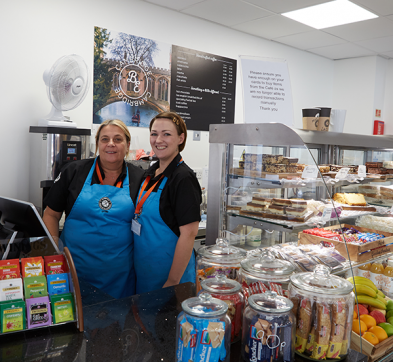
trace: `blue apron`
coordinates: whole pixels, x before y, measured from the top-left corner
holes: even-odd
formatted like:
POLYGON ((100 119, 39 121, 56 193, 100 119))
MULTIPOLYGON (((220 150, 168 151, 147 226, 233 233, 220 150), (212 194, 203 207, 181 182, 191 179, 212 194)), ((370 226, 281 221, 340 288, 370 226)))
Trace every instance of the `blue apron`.
POLYGON ((133 234, 131 230, 131 223, 134 213, 134 205, 130 196, 128 170, 121 189, 111 185, 91 184, 92 177, 96 164, 97 158, 92 167, 81 191, 70 213, 65 222, 63 231, 60 238, 70 251, 79 277, 84 279, 99 289, 116 298, 122 298, 135 294, 135 272, 133 262, 133 234))
MULTIPOLYGON (((138 222, 142 225, 140 235, 134 234, 134 261, 136 276, 136 294, 145 293, 154 290, 161 289, 167 280, 172 264, 178 237, 167 225, 160 216, 159 207, 160 197, 163 189, 167 181, 167 177, 164 177, 156 193, 152 192, 144 203, 142 212, 138 218, 138 222)), ((192 256, 182 277, 179 283, 191 282, 195 283, 196 278, 195 265, 195 256, 192 252, 192 256)), ((141 195, 143 196, 146 191, 141 195)))

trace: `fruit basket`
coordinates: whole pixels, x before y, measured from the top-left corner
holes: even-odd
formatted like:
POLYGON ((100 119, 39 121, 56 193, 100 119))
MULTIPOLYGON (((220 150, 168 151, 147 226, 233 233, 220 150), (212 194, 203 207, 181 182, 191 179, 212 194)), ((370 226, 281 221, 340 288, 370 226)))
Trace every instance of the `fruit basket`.
POLYGON ((351 340, 351 349, 360 352, 360 351, 364 354, 368 356, 368 362, 373 362, 384 356, 393 350, 393 336, 386 339, 382 342, 376 345, 372 344, 363 338, 362 338, 361 342, 362 346, 362 350, 360 350, 360 336, 356 333, 352 331, 351 340))
POLYGON ((355 304, 351 337, 351 348, 368 356, 368 362, 373 362, 384 356, 393 350, 393 301, 384 295, 381 291, 377 289, 373 282, 365 278, 358 276, 347 278, 351 283, 356 285, 358 308, 355 304))
MULTIPOLYGON (((375 233, 384 235, 385 237, 377 240, 359 245, 348 243, 346 249, 345 242, 326 238, 301 232, 298 234, 299 238, 298 244, 319 244, 322 242, 327 242, 332 243, 340 254, 348 260, 348 254, 351 261, 362 262, 373 259, 382 255, 387 254, 393 251, 393 234, 387 232, 364 228, 347 224, 341 224, 342 228, 354 228, 362 232, 375 233), (348 247, 348 253, 346 252, 348 247)), ((340 225, 330 226, 322 229, 323 230, 329 230, 333 231, 340 228, 340 225)))

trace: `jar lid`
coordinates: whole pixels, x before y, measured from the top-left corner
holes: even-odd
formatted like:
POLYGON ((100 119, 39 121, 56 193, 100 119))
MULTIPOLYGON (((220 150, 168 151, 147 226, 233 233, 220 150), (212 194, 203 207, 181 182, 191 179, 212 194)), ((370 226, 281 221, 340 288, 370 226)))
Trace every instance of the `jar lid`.
POLYGON ((210 293, 221 294, 233 294, 239 292, 242 288, 240 283, 234 280, 228 279, 224 274, 218 274, 213 278, 209 278, 201 282, 201 286, 203 290, 210 293))
POLYGON ((327 266, 321 265, 317 265, 312 272, 308 272, 295 274, 290 277, 291 283, 298 288, 304 290, 317 293, 335 295, 345 295, 351 293, 353 289, 353 285, 348 281, 340 277, 335 276, 330 274, 330 270, 327 266))
POLYGON ((258 311, 273 313, 284 313, 290 311, 293 307, 292 301, 287 298, 280 296, 278 296, 276 292, 268 291, 262 294, 257 294, 251 295, 248 299, 249 306, 258 311))
POLYGON ((295 268, 290 262, 278 259, 269 251, 265 251, 261 255, 248 258, 241 261, 241 267, 248 272, 253 275, 263 277, 270 276, 285 277, 289 277, 295 270, 295 268))
POLYGON ((227 262, 234 263, 238 263, 246 257, 246 251, 242 249, 235 247, 229 245, 229 240, 221 238, 216 238, 216 245, 206 246, 202 247, 197 250, 198 254, 206 258, 218 263, 223 263, 227 262))
POLYGON ((217 298, 213 298, 210 294, 206 292, 202 292, 198 297, 194 297, 183 301, 181 305, 184 312, 190 315, 198 317, 209 317, 218 316, 222 315, 226 313, 228 309, 228 305, 223 301, 217 298))

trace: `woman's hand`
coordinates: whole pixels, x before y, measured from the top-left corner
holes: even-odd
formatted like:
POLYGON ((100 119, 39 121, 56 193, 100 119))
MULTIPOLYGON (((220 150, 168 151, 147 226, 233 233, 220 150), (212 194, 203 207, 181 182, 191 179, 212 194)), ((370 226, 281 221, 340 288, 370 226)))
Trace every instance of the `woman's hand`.
POLYGON ((190 260, 192 253, 194 245, 194 241, 197 234, 199 226, 199 221, 184 225, 179 227, 180 231, 180 236, 177 242, 174 256, 170 272, 168 278, 166 282, 163 286, 163 288, 179 284, 179 283, 190 260))

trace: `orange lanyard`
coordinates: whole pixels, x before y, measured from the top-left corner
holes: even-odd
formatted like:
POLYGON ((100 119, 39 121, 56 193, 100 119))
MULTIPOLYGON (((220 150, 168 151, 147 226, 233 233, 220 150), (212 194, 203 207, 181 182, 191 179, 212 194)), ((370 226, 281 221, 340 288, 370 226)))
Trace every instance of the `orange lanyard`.
MULTIPOLYGON (((151 193, 155 187, 160 181, 164 176, 164 174, 161 174, 160 178, 152 185, 142 198, 143 193, 149 182, 151 178, 150 174, 145 180, 140 191, 139 196, 137 201, 137 205, 135 210, 135 214, 136 216, 140 215, 142 208, 144 203, 151 193)), ((183 162, 183 161, 182 157, 181 159, 178 164, 178 165, 183 162)))
MULTIPOLYGON (((99 179, 101 185, 103 184, 103 180, 97 161, 96 164, 96 172, 99 179)), ((121 179, 116 185, 117 188, 121 188, 122 183, 121 179)))
POLYGON ((145 180, 142 186, 137 202, 137 206, 135 210, 135 214, 138 215, 140 214, 144 203, 153 190, 157 184, 164 176, 162 173, 160 177, 149 189, 142 198, 143 193, 149 182, 151 178, 150 174, 145 180))

